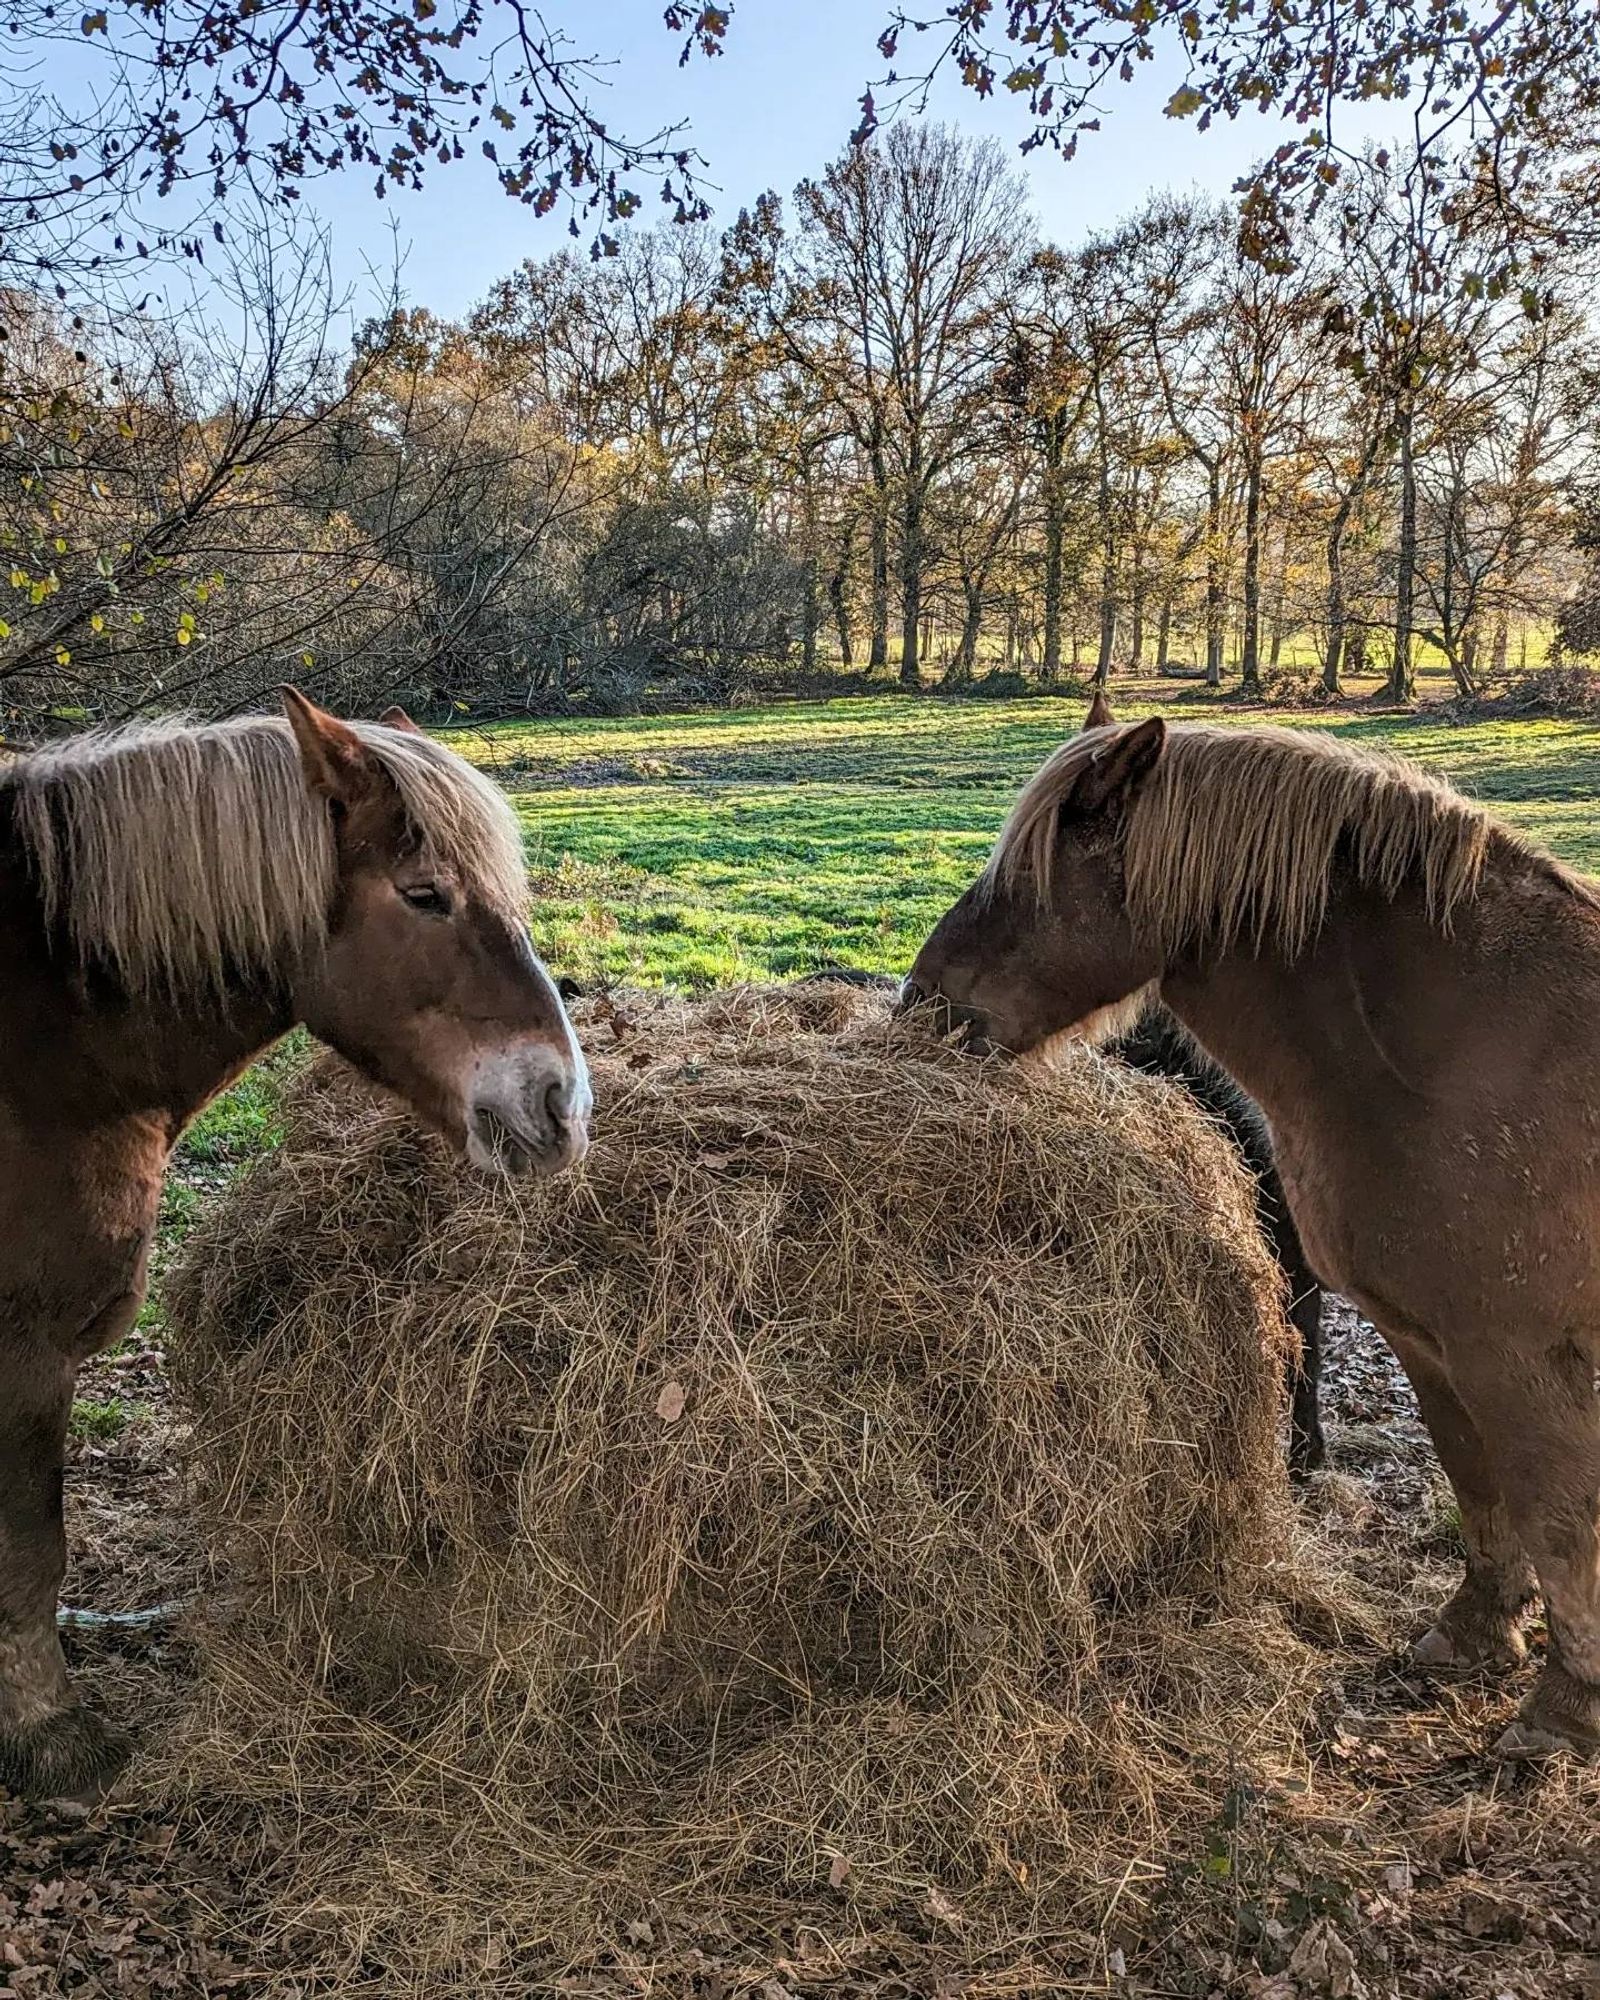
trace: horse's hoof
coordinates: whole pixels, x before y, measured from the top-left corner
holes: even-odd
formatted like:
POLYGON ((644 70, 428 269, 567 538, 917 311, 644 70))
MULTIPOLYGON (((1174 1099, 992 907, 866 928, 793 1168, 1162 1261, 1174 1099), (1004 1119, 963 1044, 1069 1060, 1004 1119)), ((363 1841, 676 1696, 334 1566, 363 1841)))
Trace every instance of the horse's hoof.
POLYGON ((1507 1759, 1536 1760, 1565 1754, 1586 1760, 1600 1756, 1600 1689, 1578 1681, 1553 1662, 1548 1665, 1514 1721, 1502 1735, 1496 1747, 1499 1755, 1507 1759))
POLYGON ((21 1797, 39 1801, 65 1801, 89 1807, 105 1795, 127 1761, 131 1747, 126 1737, 88 1707, 75 1705, 21 1730, 0 1731, 0 1786, 21 1797))
POLYGON ((1488 1668, 1511 1669, 1523 1663, 1527 1655, 1526 1641, 1515 1626, 1497 1627, 1469 1635, 1435 1624, 1410 1647, 1410 1661, 1415 1666, 1435 1671, 1443 1670, 1470 1671, 1488 1668))
POLYGON ((1571 1756, 1588 1761, 1600 1755, 1600 1736, 1582 1732, 1572 1734, 1544 1728, 1520 1716, 1502 1734, 1495 1746, 1495 1754, 1503 1759, 1518 1761, 1538 1761, 1560 1756, 1571 1756))
POLYGON ((1328 1456, 1325 1442, 1319 1437, 1306 1440, 1296 1439, 1291 1445, 1289 1456, 1289 1471, 1292 1482, 1303 1485, 1314 1473, 1326 1469, 1328 1456))
POLYGON ((1450 1667, 1460 1664, 1457 1646, 1450 1635, 1440 1627, 1434 1625, 1411 1646, 1410 1657, 1413 1664, 1428 1668, 1450 1667))

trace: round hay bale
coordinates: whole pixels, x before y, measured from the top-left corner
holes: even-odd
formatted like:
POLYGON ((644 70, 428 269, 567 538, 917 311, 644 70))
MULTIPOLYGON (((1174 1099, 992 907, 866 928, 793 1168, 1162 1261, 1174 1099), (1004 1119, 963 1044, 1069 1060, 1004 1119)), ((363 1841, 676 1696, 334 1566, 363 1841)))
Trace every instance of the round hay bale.
POLYGON ((892 1021, 879 995, 742 991, 699 1005, 601 1003, 586 1019, 600 1107, 596 1144, 579 1174, 510 1188, 482 1180, 330 1062, 309 1070, 289 1108, 287 1141, 211 1214, 169 1292, 182 1385, 195 1413, 198 1498, 233 1572, 229 1597, 200 1631, 201 1691, 178 1759, 182 1782, 255 1867, 273 1921, 345 1991, 520 1992, 562 1969, 707 1933, 776 1937, 799 1916, 840 1933, 898 1921, 978 1953, 1007 1935, 1093 1924, 1119 1882, 1126 1912, 1149 1863, 1218 1809, 1217 1770, 1287 1751, 1308 1661, 1269 1601, 1287 1530, 1277 1422, 1284 1362, 1283 1312, 1237 1155, 1174 1091, 1080 1049, 1047 1073, 975 1063, 892 1021))

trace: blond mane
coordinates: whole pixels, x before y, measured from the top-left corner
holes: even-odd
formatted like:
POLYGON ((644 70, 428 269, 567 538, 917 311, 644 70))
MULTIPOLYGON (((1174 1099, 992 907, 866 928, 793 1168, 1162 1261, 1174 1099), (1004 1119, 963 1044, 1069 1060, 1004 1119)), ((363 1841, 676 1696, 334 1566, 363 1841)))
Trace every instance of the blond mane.
MULTIPOLYGON (((86 735, 0 765, 0 795, 13 801, 16 830, 28 854, 47 923, 62 925, 81 959, 104 964, 130 992, 144 995, 220 986, 229 974, 265 972, 319 945, 326 937, 336 882, 335 844, 327 807, 307 790, 294 737, 281 717, 256 717, 208 725, 171 721, 86 735)), ((425 735, 370 723, 349 724, 392 780, 423 846, 468 889, 519 920, 527 897, 525 867, 516 815, 493 783, 425 735)))
MULTIPOLYGON (((1270 944, 1294 954, 1316 933, 1324 916, 1337 860, 1358 879, 1392 898, 1408 882, 1420 885, 1431 919, 1447 929, 1454 908, 1475 893, 1492 840, 1535 854, 1445 782, 1395 756, 1355 750, 1322 735, 1271 728, 1230 729, 1204 723, 1169 726, 1162 755, 1129 809, 1122 843, 1128 910, 1134 928, 1168 953, 1201 945, 1270 944)), ((986 873, 991 884, 1014 886, 1027 877, 1042 900, 1050 890, 1060 807, 1083 772, 1118 732, 1098 728, 1074 738, 1053 755, 1025 788, 997 842, 986 873)))

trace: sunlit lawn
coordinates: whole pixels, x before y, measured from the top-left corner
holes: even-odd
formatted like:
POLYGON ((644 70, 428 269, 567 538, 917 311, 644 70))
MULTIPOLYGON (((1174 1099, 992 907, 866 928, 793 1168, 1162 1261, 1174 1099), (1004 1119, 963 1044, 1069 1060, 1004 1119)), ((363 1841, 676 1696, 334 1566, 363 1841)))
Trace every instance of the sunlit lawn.
MULTIPOLYGON (((886 695, 710 714, 493 725, 451 739, 508 786, 524 823, 536 893, 535 935, 552 964, 577 976, 700 987, 741 979, 789 976, 833 961, 893 971, 905 965, 936 915, 976 871, 1019 783, 1080 720, 1082 697, 954 704, 886 695)), ((1120 694, 1125 712, 1215 713, 1246 726, 1273 718, 1396 749, 1444 773, 1575 865, 1600 872, 1600 731, 1590 722, 1515 721, 1462 724, 1392 715, 1300 713, 1279 719, 1211 703, 1200 690, 1148 682, 1120 694)))
MULTIPOLYGON (((793 975, 833 962, 893 971, 904 969, 933 920, 976 872, 1019 784, 1082 717, 1083 695, 1067 698, 953 704, 888 696, 657 718, 506 724, 454 732, 451 741, 508 787, 526 830, 539 947, 553 967, 581 978, 694 987, 793 975)), ((1153 682, 1117 694, 1122 712, 1217 713, 1246 726, 1276 718, 1395 748, 1441 771, 1575 865, 1600 873, 1600 730, 1592 723, 1525 721, 1463 725, 1391 715, 1269 716, 1210 705, 1200 689, 1153 682)), ((181 1173, 169 1180, 163 1211, 162 1258, 181 1240, 197 1202, 249 1158, 277 1142, 277 1082, 299 1058, 294 1045, 255 1068, 206 1112, 184 1141, 181 1173)), ((159 1308, 150 1306, 140 1338, 154 1330, 159 1308)))

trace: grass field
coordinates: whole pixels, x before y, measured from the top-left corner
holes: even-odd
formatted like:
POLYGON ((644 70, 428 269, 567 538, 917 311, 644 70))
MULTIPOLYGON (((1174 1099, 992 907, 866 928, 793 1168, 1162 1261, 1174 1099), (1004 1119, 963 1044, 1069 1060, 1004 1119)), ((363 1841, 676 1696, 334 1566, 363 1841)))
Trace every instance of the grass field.
MULTIPOLYGON (((534 886, 535 941, 552 968, 582 978, 696 988, 800 973, 833 962, 899 972, 950 899, 974 877, 1020 783, 1081 719, 1083 697, 957 704, 890 696, 653 718, 501 724, 452 734, 454 746, 501 780, 524 823, 534 886)), ((1397 749, 1442 772, 1573 864, 1600 874, 1600 729, 1590 722, 1510 721, 1455 726, 1426 717, 1350 714, 1274 717, 1222 707, 1242 727, 1274 718, 1397 749)), ((293 1045, 254 1069, 191 1128, 165 1199, 163 1246, 177 1241, 203 1192, 276 1139, 276 1073, 296 1059, 293 1045)), ((1157 706, 1177 716, 1208 712, 1205 694, 1149 682, 1123 701, 1130 715, 1157 706)))
MULTIPOLYGON (((523 820, 535 886, 535 939, 552 966, 576 976, 693 987, 796 974, 835 961, 886 971, 902 969, 943 907, 975 874, 1019 784, 1080 720, 1082 696, 957 704, 891 696, 658 718, 505 724, 456 734, 456 745, 508 787, 523 820)), ((1591 722, 1507 721, 1455 726, 1423 717, 1351 714, 1280 717, 1360 743, 1389 746, 1441 772, 1575 865, 1600 872, 1600 731, 1591 722)), ((1207 697, 1153 685, 1128 712, 1207 713, 1207 697)), ((1243 726, 1270 718, 1221 708, 1243 726)))

